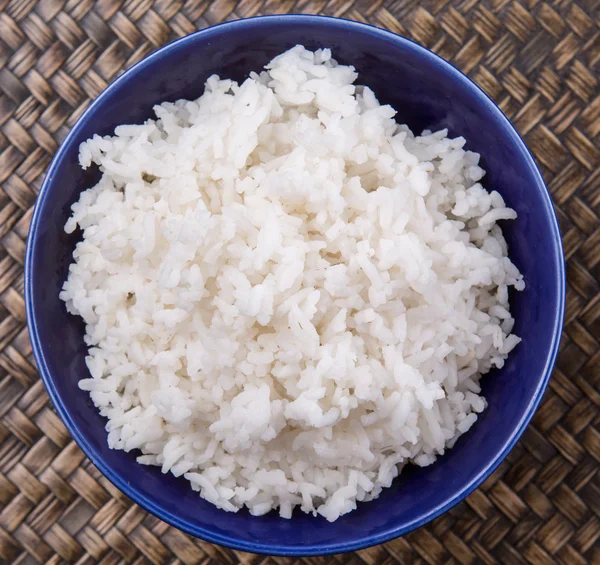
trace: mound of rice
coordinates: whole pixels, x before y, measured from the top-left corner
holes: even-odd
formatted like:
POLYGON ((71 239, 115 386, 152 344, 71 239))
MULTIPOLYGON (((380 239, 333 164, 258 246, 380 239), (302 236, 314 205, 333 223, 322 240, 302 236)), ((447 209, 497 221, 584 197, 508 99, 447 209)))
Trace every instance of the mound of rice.
POLYGON ((261 74, 252 73, 243 84, 211 76, 200 99, 157 105, 155 121, 117 127, 113 137, 95 137, 80 145, 80 166, 99 165, 103 175, 98 184, 80 195, 64 230, 84 230, 60 296, 69 311, 85 319, 90 377, 80 382, 107 421, 110 448, 142 451, 137 461, 186 478, 204 499, 229 512, 246 506, 256 516, 278 507, 281 517, 291 518, 294 506, 332 521, 388 488, 405 463, 428 466, 472 426, 487 404, 480 394, 479 376, 502 364, 520 339, 511 333, 514 321, 509 312, 508 287, 524 289, 522 277, 507 255, 507 247, 497 222, 517 217, 497 192, 488 193, 480 183, 479 155, 463 149, 464 138, 448 139, 446 131, 414 133, 394 121, 395 109, 380 105, 370 88, 352 85, 357 76, 353 67, 336 64, 327 48, 312 53, 299 45, 275 58, 261 74))

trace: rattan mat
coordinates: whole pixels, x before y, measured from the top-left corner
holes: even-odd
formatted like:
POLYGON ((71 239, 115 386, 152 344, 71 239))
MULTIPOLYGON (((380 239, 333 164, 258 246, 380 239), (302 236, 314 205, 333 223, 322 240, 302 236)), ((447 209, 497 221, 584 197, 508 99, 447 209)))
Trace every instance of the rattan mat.
POLYGON ((333 1, 192 0, 184 1, 118 0, 0 0, 0 560, 16 564, 217 563, 272 564, 276 563, 419 564, 600 564, 600 84, 600 0, 463 0, 333 1), (372 23, 417 40, 453 62, 483 87, 515 123, 539 162, 558 210, 568 262, 568 302, 565 333, 557 366, 544 401, 519 445, 485 484, 451 512, 404 538, 353 554, 325 558, 295 559, 268 558, 228 550, 190 538, 141 510, 104 479, 79 450, 52 409, 36 371, 26 329, 23 296, 23 266, 26 236, 33 204, 45 170, 63 137, 92 100, 122 71, 171 39, 222 21, 276 12, 323 13, 372 23))

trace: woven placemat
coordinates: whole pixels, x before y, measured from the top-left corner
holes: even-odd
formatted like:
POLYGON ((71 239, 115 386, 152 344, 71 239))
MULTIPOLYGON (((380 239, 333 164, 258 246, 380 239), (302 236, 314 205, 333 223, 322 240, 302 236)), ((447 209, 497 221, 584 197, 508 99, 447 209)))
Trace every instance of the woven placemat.
POLYGON ((192 0, 184 1, 118 0, 0 0, 0 560, 17 564, 215 563, 290 564, 294 563, 537 564, 600 564, 600 218, 600 0, 440 0, 354 1, 192 0), (217 547, 191 538, 150 515, 132 503, 103 478, 79 450, 52 409, 36 371, 27 334, 23 296, 23 266, 26 236, 33 204, 47 166, 60 143, 83 110, 119 73, 167 41, 221 21, 275 12, 323 13, 372 23, 417 40, 453 62, 482 86, 516 124, 540 164, 558 211, 568 263, 568 302, 565 331, 558 363, 544 401, 519 445, 488 481, 467 500, 430 525, 390 543, 348 555, 300 560, 260 557, 217 547))

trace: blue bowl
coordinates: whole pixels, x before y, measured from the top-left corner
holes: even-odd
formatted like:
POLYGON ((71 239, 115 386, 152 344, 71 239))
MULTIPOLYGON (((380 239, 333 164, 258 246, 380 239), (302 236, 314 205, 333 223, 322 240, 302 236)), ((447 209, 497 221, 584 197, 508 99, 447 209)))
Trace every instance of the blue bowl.
POLYGON ((83 451, 111 482, 138 504, 175 527, 209 541, 245 551, 281 555, 312 555, 349 551, 384 542, 423 525, 458 503, 482 483, 507 455, 525 429, 541 399, 554 364, 562 328, 565 296, 564 263, 559 229, 547 189, 529 151, 505 116, 477 86, 444 60, 404 38, 370 26, 333 18, 291 15, 254 18, 222 24, 182 38, 153 53, 110 85, 91 105, 71 131, 52 162, 39 195, 30 228, 25 267, 25 287, 28 324, 37 366, 58 413, 83 451), (68 314, 58 297, 78 235, 66 236, 63 227, 80 192, 97 182, 99 171, 81 171, 77 157, 79 144, 94 134, 111 135, 116 125, 141 122, 152 116, 151 107, 160 101, 197 98, 203 91, 204 81, 213 73, 240 80, 298 42, 311 49, 328 45, 338 61, 356 66, 360 83, 371 87, 382 103, 389 103, 398 111, 397 120, 415 130, 448 128, 451 136, 465 136, 468 148, 482 154, 486 188, 498 190, 519 215, 518 220, 504 225, 511 256, 525 277, 527 289, 511 297, 516 333, 524 340, 510 356, 504 368, 483 378, 483 392, 490 405, 470 432, 431 467, 405 469, 400 478, 375 501, 358 505, 358 509, 333 523, 297 512, 290 521, 273 514, 254 518, 244 511, 232 514, 219 510, 193 493, 186 481, 162 474, 159 468, 137 465, 134 454, 108 449, 104 421, 76 382, 87 374, 82 321, 68 314))

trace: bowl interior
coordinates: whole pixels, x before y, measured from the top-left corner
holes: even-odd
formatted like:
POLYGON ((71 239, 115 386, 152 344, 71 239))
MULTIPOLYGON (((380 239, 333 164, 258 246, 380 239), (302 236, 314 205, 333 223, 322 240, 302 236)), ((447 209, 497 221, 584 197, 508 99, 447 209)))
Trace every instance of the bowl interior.
POLYGON ((143 62, 111 86, 91 107, 62 147, 46 179, 31 228, 27 262, 27 286, 30 329, 38 363, 56 407, 85 452, 109 478, 136 501, 178 527, 215 542, 255 552, 305 554, 343 551, 379 542, 409 531, 461 499, 495 467, 520 435, 540 397, 553 361, 562 319, 563 271, 559 235, 550 200, 531 158, 506 120, 483 94, 448 65, 410 42, 374 28, 327 18, 289 16, 254 19, 215 27, 177 42, 143 62), (217 509, 194 494, 185 480, 161 474, 159 468, 136 465, 135 454, 109 450, 103 420, 76 382, 87 374, 82 322, 67 313, 58 297, 78 235, 67 236, 62 229, 77 195, 98 180, 98 170, 81 171, 77 160, 78 144, 95 133, 111 134, 117 124, 140 123, 151 116, 154 103, 200 96, 204 82, 213 73, 238 80, 267 63, 273 56, 300 42, 309 48, 330 47, 338 61, 356 66, 360 83, 371 87, 382 103, 390 103, 398 111, 397 120, 417 130, 448 127, 452 136, 463 135, 468 141, 468 148, 481 153, 487 190, 497 189, 520 216, 517 221, 504 225, 512 259, 525 275, 527 290, 512 296, 515 332, 525 340, 511 355, 504 368, 484 378, 482 387, 490 405, 471 431, 437 463, 427 468, 409 468, 378 500, 362 505, 333 524, 298 513, 289 522, 272 514, 255 519, 245 512, 230 514, 217 509))

